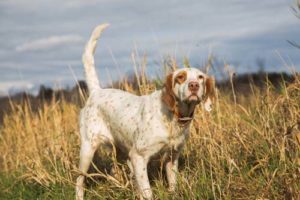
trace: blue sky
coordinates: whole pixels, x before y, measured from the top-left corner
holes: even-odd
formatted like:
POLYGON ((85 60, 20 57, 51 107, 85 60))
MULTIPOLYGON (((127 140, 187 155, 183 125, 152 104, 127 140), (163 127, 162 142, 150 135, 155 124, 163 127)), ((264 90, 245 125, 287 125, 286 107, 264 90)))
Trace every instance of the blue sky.
POLYGON ((81 56, 84 45, 94 27, 101 23, 108 22, 112 25, 103 35, 96 53, 97 70, 102 84, 108 83, 108 72, 117 79, 117 67, 122 75, 128 74, 133 68, 131 54, 136 49, 140 56, 146 54, 150 72, 159 71, 162 57, 168 55, 175 56, 180 64, 184 56, 189 57, 193 65, 203 65, 207 59, 209 53, 212 52, 217 58, 230 64, 236 72, 241 73, 252 71, 257 71, 257 58, 264 59, 267 71, 287 71, 286 65, 292 66, 299 71, 300 67, 300 51, 288 44, 287 40, 298 41, 300 44, 300 19, 296 18, 290 8, 293 4, 293 0, 195 0, 191 1, 155 0, 148 1, 132 0, 126 1, 117 0, 1 0, 0 8, 0 96, 16 90, 23 89, 35 92, 40 84, 59 86, 74 85, 73 71, 78 79, 84 79, 81 61, 81 56))

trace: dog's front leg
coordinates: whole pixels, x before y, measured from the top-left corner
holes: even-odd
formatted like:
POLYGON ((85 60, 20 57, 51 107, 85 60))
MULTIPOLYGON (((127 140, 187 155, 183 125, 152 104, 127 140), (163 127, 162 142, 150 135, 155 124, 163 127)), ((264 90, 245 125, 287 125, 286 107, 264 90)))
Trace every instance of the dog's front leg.
POLYGON ((141 196, 141 199, 152 199, 152 193, 148 177, 147 168, 148 161, 149 159, 144 157, 136 152, 131 152, 130 155, 131 162, 133 169, 134 174, 139 192, 141 196))
POLYGON ((176 187, 177 182, 178 164, 179 153, 173 153, 173 155, 171 155, 169 159, 166 163, 165 168, 166 168, 166 172, 169 188, 168 186, 168 190, 171 192, 174 192, 176 187))

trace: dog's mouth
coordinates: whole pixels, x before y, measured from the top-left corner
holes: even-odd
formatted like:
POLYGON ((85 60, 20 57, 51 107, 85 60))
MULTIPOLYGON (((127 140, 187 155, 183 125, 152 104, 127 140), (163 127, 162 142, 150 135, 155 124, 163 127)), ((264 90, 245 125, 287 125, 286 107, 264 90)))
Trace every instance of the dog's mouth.
POLYGON ((185 102, 189 104, 192 103, 200 103, 201 100, 199 96, 198 98, 198 95, 194 94, 192 94, 186 98, 185 102))
POLYGON ((199 101, 199 97, 197 95, 193 94, 192 94, 188 97, 188 101, 199 101))
POLYGON ((185 98, 181 100, 183 102, 187 104, 195 103, 197 104, 201 102, 202 98, 203 97, 198 97, 200 96, 196 93, 194 92, 190 92, 192 93, 187 94, 185 98))

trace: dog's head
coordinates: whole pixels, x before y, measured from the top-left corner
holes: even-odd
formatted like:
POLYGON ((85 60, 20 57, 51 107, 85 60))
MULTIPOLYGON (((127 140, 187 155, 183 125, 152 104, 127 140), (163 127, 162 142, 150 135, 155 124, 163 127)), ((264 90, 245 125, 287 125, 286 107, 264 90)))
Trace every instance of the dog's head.
POLYGON ((207 111, 211 111, 212 103, 214 99, 214 80, 210 77, 199 70, 195 68, 186 68, 182 69, 179 69, 170 74, 166 77, 165 86, 163 90, 162 101, 167 105, 170 110, 174 110, 175 108, 176 101, 181 102, 188 104, 198 104, 201 102, 203 103, 204 107, 207 111))

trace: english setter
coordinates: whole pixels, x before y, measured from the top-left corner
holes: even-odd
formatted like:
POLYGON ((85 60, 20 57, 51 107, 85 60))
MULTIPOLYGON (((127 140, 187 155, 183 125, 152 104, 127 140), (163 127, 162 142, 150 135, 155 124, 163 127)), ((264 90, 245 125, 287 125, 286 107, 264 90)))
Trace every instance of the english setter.
POLYGON ((212 101, 214 97, 214 88, 213 79, 208 76, 196 68, 189 68, 179 69, 168 75, 163 89, 156 91, 149 95, 141 96, 137 96, 127 92, 116 89, 102 89, 99 84, 95 69, 94 60, 94 54, 98 39, 108 24, 104 24, 96 27, 87 43, 83 56, 83 62, 85 70, 87 83, 90 94, 85 106, 80 113, 80 132, 81 138, 80 161, 79 168, 82 173, 77 179, 76 186, 76 199, 82 200, 84 195, 84 179, 91 163, 95 152, 99 146, 107 143, 111 143, 118 147, 128 155, 128 165, 135 179, 140 198, 152 199, 153 197, 148 178, 147 165, 151 158, 159 153, 166 155, 167 160, 165 166, 169 190, 174 191, 176 187, 176 177, 178 170, 178 162, 179 154, 189 134, 190 123, 193 118, 195 107, 201 102, 207 111, 211 110, 212 101))

